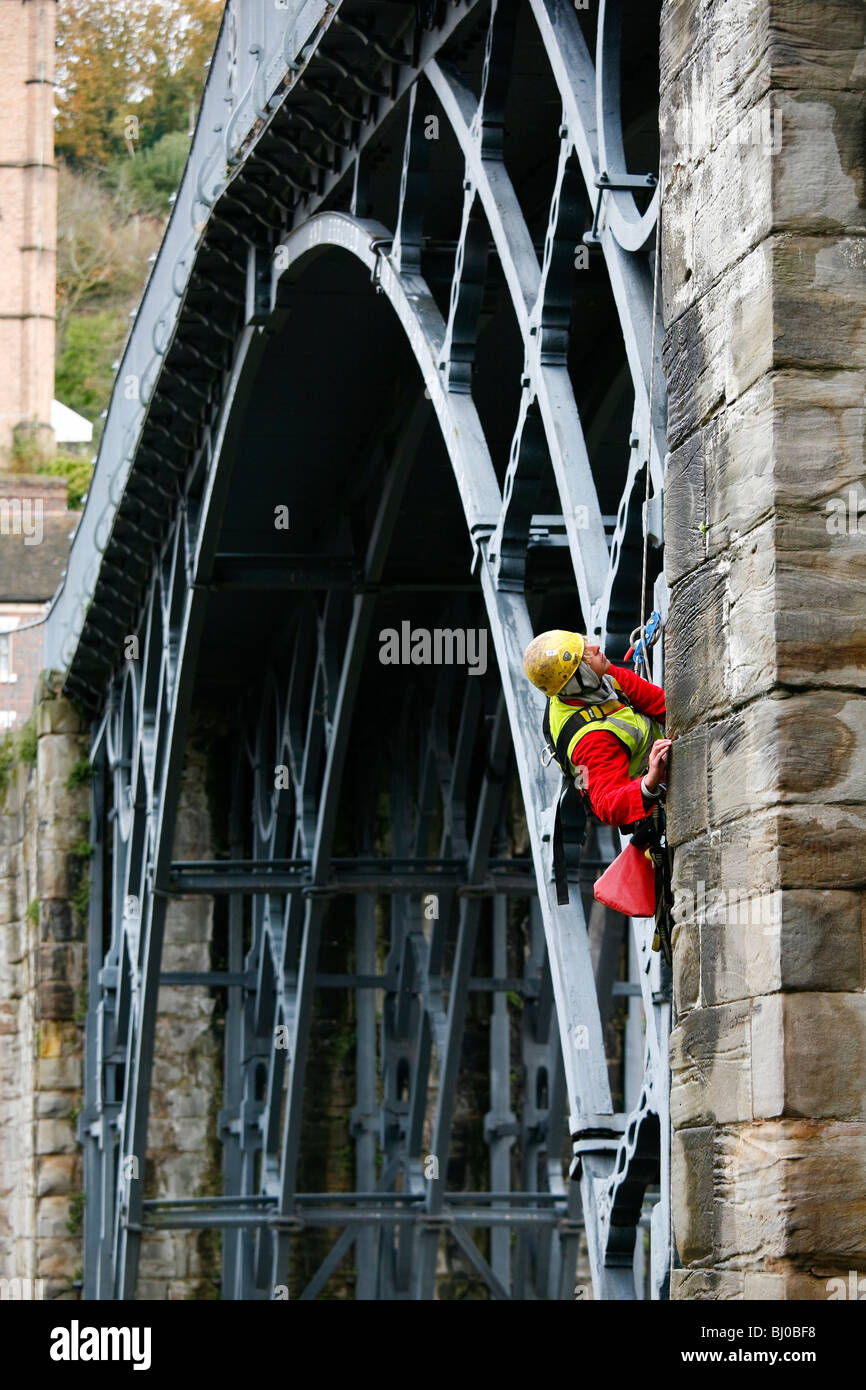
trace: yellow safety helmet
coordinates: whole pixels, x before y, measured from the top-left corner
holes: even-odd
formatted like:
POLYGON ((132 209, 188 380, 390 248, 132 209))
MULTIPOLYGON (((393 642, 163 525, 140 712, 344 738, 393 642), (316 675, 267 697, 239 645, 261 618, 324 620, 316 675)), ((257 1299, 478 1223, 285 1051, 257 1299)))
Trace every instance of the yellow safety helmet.
POLYGON ((582 659, 585 647, 585 638, 580 634, 565 630, 551 630, 535 637, 526 648, 524 655, 524 667, 528 679, 548 697, 553 697, 560 692, 577 669, 582 659))

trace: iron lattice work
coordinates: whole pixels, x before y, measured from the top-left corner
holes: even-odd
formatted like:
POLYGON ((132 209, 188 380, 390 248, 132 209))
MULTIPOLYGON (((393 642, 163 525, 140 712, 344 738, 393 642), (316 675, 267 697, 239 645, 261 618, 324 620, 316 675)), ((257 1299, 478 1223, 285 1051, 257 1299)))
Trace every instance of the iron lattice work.
POLYGON ((619 848, 607 829, 570 848, 572 904, 557 905, 549 842, 559 780, 539 762, 541 702, 522 676, 522 649, 540 626, 577 625, 621 651, 639 612, 642 470, 650 468, 651 579, 659 570, 664 395, 653 335, 658 6, 600 0, 596 15, 555 0, 447 4, 229 2, 187 169, 120 368, 89 499, 47 627, 47 661, 94 713, 93 873, 87 1042, 85 1295, 133 1297, 142 1235, 149 1227, 221 1228, 224 1297, 273 1298, 312 1230, 331 1232, 322 1261, 292 1296, 316 1297, 351 1253, 358 1298, 432 1298, 442 1250, 455 1251, 493 1298, 571 1298, 581 1240, 596 1298, 665 1297, 669 1261, 667 1074, 668 986, 646 921, 623 922, 591 900, 591 879, 619 848), (147 1202, 141 1195, 159 985, 214 987, 225 998, 224 1196, 147 1202), (311 1056, 324 997, 341 997, 354 1031, 353 1192, 302 1192, 311 1056), (195 864, 172 860, 189 717, 200 701, 233 712, 229 855, 195 864), (226 968, 203 975, 164 975, 160 957, 169 902, 195 892, 224 905, 226 968), (425 619, 429 629, 490 634, 490 666, 389 667, 380 660, 381 633, 425 619), (468 1039, 489 1075, 482 1140, 488 1183, 472 1188, 452 1176, 468 1039), (292 549, 275 536, 272 517, 290 503, 292 549), (571 1138, 571 1180, 561 1160, 566 1120, 571 1138))

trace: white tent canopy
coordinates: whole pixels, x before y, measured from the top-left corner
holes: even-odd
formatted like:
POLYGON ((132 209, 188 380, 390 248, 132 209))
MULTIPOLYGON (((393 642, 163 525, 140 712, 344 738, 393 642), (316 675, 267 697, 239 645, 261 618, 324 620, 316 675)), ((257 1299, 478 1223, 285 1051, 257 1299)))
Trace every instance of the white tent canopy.
POLYGON ((52 400, 50 421, 57 443, 88 443, 92 441, 93 433, 93 425, 83 417, 57 400, 52 400))

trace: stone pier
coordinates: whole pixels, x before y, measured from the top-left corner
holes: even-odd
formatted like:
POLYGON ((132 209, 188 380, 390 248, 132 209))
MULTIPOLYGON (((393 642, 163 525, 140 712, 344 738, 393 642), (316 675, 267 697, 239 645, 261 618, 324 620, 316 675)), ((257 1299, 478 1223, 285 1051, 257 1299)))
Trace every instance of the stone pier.
POLYGON ((665 0, 662 28, 665 367, 669 390, 668 459, 665 498, 666 566, 672 594, 665 648, 672 757, 669 827, 676 848, 675 1021, 671 1042, 672 1172, 676 1299, 824 1299, 830 1279, 866 1270, 866 996, 864 992, 864 890, 866 871, 866 492, 863 487, 866 384, 866 202, 863 131, 866 120, 866 7, 858 0, 665 0))
MULTIPOLYGON (((0 742, 0 1282, 0 1298, 78 1299, 81 1290, 83 1193, 82 1154, 76 1131, 82 1102, 87 979, 85 950, 90 864, 89 727, 74 708, 43 675, 32 718, 21 732, 0 742)), ((216 1135, 220 1090, 220 1044, 212 992, 203 987, 167 987, 161 994, 145 1182, 146 1196, 206 1195, 220 1187, 219 1156, 216 1135)), ((219 1238, 209 1232, 165 1231, 146 1236, 143 1244, 138 1298, 199 1300, 219 1297, 219 1238)), ((180 858, 198 858, 215 853, 208 767, 211 753, 206 731, 190 741, 182 783, 175 851, 180 858)), ((213 901, 202 897, 174 899, 167 915, 164 970, 195 971, 212 969, 213 901)))

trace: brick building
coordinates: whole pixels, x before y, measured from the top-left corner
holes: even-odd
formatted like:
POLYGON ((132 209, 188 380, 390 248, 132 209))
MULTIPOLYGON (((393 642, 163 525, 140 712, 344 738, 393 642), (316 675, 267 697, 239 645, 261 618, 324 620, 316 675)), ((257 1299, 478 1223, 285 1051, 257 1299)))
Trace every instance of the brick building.
POLYGON ((42 620, 65 567, 69 543, 79 515, 66 509, 66 480, 47 476, 0 476, 0 731, 19 727, 30 716, 42 657, 42 620))

